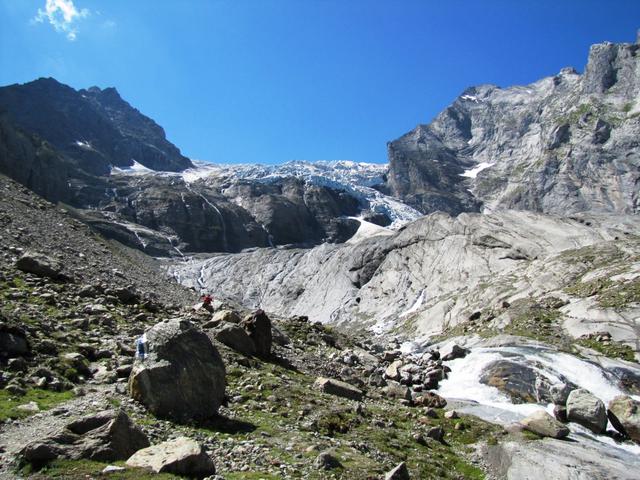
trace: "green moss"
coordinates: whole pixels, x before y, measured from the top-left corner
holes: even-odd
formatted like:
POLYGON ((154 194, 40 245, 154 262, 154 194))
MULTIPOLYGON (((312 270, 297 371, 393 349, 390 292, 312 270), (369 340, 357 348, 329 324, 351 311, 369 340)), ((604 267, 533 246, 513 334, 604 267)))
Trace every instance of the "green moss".
MULTIPOLYGON (((35 474, 30 475, 30 478, 38 480, 50 479, 71 480, 86 480, 89 478, 108 478, 112 480, 161 480, 178 479, 182 477, 170 474, 157 474, 143 469, 133 468, 128 468, 121 472, 115 472, 107 474, 101 474, 102 470, 109 464, 105 463, 87 460, 56 460, 35 474)), ((115 462, 110 464, 122 466, 124 462, 115 462)), ((23 471, 22 474, 29 474, 29 471, 23 471)))
POLYGON ((59 404, 69 400, 73 397, 73 393, 69 391, 63 392, 55 392, 39 389, 31 389, 23 396, 13 395, 5 390, 0 390, 0 422, 9 419, 23 418, 32 414, 17 409, 18 406, 26 404, 33 401, 38 405, 41 410, 47 410, 59 404))
POLYGON ((610 358, 619 358, 631 362, 635 361, 634 349, 627 345, 615 341, 605 342, 598 341, 594 339, 580 339, 577 344, 597 351, 610 358))
POLYGON ((622 111, 626 113, 630 112, 633 107, 633 103, 629 102, 628 102, 624 104, 622 108, 622 111))
POLYGON ((566 292, 582 298, 596 296, 596 300, 599 305, 604 308, 624 309, 633 303, 640 303, 640 277, 625 281, 613 281, 608 278, 601 277, 586 282, 578 281, 564 289, 566 292))

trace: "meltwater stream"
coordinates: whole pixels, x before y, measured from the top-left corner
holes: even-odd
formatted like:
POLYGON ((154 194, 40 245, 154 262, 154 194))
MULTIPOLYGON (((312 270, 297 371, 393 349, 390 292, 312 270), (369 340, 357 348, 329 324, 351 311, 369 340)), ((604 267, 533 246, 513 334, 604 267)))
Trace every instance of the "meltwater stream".
MULTIPOLYGON (((618 395, 629 394, 618 388, 616 376, 594 363, 583 360, 575 356, 542 347, 528 346, 474 347, 466 357, 446 362, 451 369, 447 379, 441 382, 437 393, 448 399, 464 401, 464 405, 460 410, 477 416, 493 423, 506 424, 518 421, 537 410, 545 410, 552 414, 554 405, 532 404, 513 404, 509 397, 496 388, 479 382, 482 375, 493 362, 500 360, 507 360, 521 364, 533 369, 541 376, 546 377, 550 384, 561 383, 563 378, 581 388, 589 390, 606 404, 618 395)), ((629 443, 617 443, 609 437, 595 434, 575 423, 569 424, 573 438, 594 441, 640 456, 640 446, 629 443)), ((640 401, 640 396, 631 396, 640 401)))

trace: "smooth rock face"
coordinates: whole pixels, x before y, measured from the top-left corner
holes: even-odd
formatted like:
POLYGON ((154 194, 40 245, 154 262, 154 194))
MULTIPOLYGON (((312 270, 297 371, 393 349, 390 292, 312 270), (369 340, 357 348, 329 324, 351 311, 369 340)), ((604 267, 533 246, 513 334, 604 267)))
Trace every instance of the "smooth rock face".
POLYGON ((614 427, 622 433, 627 435, 633 440, 640 443, 640 402, 637 401, 627 396, 622 395, 614 398, 609 404, 609 418, 614 427))
POLYGON ((386 474, 384 478, 386 480, 410 480, 409 473, 405 463, 403 461, 386 474))
POLYGON ((640 131, 635 115, 638 109, 635 100, 640 89, 638 45, 602 43, 591 47, 585 74, 579 75, 574 69, 564 69, 558 74, 525 86, 502 88, 492 85, 480 85, 467 89, 429 125, 420 125, 388 145, 389 169, 388 184, 391 193, 425 214, 439 210, 455 215, 463 212, 506 209, 530 210, 563 215, 584 211, 631 213, 638 211, 637 181, 640 175, 636 140, 640 131))
POLYGON ((255 344, 243 328, 235 324, 228 324, 222 326, 215 334, 215 339, 233 349, 245 355, 254 355, 256 352, 255 344))
POLYGON ((126 461, 126 466, 151 469, 154 473, 171 473, 191 477, 201 478, 215 474, 215 466, 212 460, 206 452, 203 446, 191 439, 186 437, 179 438, 139 450, 126 461))
POLYGON ((519 422, 528 430, 545 437, 550 437, 559 439, 564 438, 570 433, 570 430, 564 425, 555 419, 547 413, 543 411, 537 411, 519 422))
POLYGON ((567 416, 568 420, 581 424, 595 433, 601 433, 606 430, 607 420, 606 408, 603 402, 588 391, 583 389, 572 390, 567 400, 567 416))
POLYGON ((319 377, 314 383, 314 387, 325 393, 355 400, 361 400, 363 396, 363 392, 357 388, 347 383, 338 380, 319 377))
POLYGON ((192 419, 210 418, 215 415, 224 398, 225 388, 225 368, 219 353, 205 334, 189 322, 181 320, 170 320, 156 324, 146 332, 148 351, 148 357, 143 360, 137 359, 129 378, 128 387, 131 396, 142 403, 156 415, 182 421, 192 419))
POLYGON ((271 355, 272 340, 271 321, 263 310, 257 310, 242 321, 241 325, 255 345, 255 352, 258 356, 267 357, 271 355))
POLYGON ((78 459, 87 459, 106 462, 126 459, 136 451, 149 445, 147 437, 129 418, 123 411, 108 411, 86 416, 72 422, 54 436, 33 442, 22 449, 18 456, 20 462, 33 464, 39 466, 57 458, 78 459))

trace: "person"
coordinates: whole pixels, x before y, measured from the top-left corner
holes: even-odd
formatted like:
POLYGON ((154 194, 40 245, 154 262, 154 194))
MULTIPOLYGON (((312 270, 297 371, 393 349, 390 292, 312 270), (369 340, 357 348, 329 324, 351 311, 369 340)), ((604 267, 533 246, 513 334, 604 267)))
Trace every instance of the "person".
POLYGON ((202 301, 205 306, 208 306, 212 304, 213 298, 210 294, 206 293, 202 298, 202 301))
POLYGON ((140 358, 143 362, 148 354, 147 347, 147 343, 146 332, 142 336, 136 339, 135 346, 136 354, 135 352, 136 358, 140 358))

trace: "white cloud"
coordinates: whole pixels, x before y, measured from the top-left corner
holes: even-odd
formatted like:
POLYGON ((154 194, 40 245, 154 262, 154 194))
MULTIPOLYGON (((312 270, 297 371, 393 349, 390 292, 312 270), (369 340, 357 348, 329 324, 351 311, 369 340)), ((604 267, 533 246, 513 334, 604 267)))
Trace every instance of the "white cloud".
POLYGON ((90 15, 90 11, 86 8, 78 10, 73 3, 73 0, 46 0, 45 9, 38 9, 37 15, 33 19, 34 22, 42 23, 46 20, 53 26, 56 31, 66 34, 67 40, 74 41, 77 37, 77 21, 90 15))

